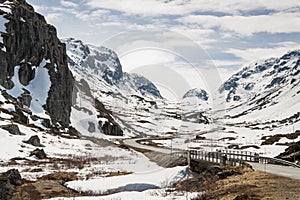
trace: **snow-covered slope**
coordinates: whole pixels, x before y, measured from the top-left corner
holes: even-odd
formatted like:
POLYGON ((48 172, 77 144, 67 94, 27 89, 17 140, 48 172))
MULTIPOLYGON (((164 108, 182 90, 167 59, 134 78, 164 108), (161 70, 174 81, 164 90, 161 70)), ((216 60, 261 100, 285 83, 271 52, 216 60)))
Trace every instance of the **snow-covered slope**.
POLYGON ((122 130, 124 136, 151 135, 160 135, 182 129, 185 131, 190 131, 191 125, 182 125, 186 123, 194 124, 192 131, 204 125, 198 122, 207 121, 206 117, 198 113, 200 111, 189 105, 186 105, 181 102, 172 103, 162 98, 159 92, 153 83, 140 75, 123 72, 119 61, 115 53, 103 47, 99 48, 83 44, 81 41, 73 39, 66 39, 67 50, 69 65, 78 85, 78 91, 76 105, 72 110, 72 125, 82 133, 88 135, 95 135, 99 137, 106 137, 101 134, 103 130, 98 130, 100 120, 101 127, 105 121, 105 116, 99 119, 99 113, 95 107, 96 100, 103 104, 107 113, 118 125, 122 130), (194 115, 198 117, 189 117, 194 115), (91 126, 97 128, 89 128, 91 126))
POLYGON ((124 73, 121 66, 120 62, 116 53, 111 50, 104 47, 97 47, 90 45, 85 44, 81 41, 73 38, 69 38, 64 40, 67 46, 68 62, 72 69, 80 73, 90 74, 99 78, 99 81, 103 81, 112 86, 117 86, 117 88, 124 90, 131 94, 148 95, 153 96, 157 98, 162 98, 156 86, 147 79, 139 75, 135 74, 124 73))
POLYGON ((279 58, 273 58, 255 62, 245 67, 239 72, 235 74, 220 87, 220 92, 226 95, 226 104, 228 108, 226 114, 230 116, 230 118, 239 118, 240 120, 253 121, 257 120, 263 122, 275 121, 282 125, 292 124, 300 120, 299 112, 300 108, 300 49, 288 52, 279 58))

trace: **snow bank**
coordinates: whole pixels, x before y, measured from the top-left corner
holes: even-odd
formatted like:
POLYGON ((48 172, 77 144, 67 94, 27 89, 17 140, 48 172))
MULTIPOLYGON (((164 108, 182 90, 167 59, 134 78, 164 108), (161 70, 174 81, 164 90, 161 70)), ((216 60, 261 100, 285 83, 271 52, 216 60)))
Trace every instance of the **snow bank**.
POLYGON ((186 167, 179 166, 181 167, 176 167, 172 168, 162 169, 154 171, 141 173, 135 173, 127 175, 121 176, 108 177, 82 181, 75 181, 67 182, 67 186, 71 188, 76 190, 87 191, 92 191, 96 193, 100 193, 109 191, 113 189, 114 190, 122 187, 126 188, 127 185, 131 184, 140 185, 144 185, 143 184, 147 187, 150 185, 159 187, 169 187, 173 184, 183 179, 186 175, 186 167))

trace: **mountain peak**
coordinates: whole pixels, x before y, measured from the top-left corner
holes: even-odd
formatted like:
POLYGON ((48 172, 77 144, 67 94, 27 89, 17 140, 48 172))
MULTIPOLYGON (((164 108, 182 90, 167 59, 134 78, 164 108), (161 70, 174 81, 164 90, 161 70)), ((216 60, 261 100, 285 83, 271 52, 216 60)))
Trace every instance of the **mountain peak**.
POLYGON ((209 97, 206 91, 202 89, 198 88, 195 88, 190 90, 184 94, 183 98, 195 97, 204 101, 206 101, 210 98, 209 97))

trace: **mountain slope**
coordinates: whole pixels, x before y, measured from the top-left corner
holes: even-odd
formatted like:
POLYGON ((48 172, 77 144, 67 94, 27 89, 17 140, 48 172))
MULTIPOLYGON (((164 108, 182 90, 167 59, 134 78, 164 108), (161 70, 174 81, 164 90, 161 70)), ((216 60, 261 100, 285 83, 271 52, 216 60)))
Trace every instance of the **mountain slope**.
POLYGON ((138 93, 141 95, 149 95, 153 96, 157 98, 162 98, 156 86, 147 79, 146 78, 136 74, 132 74, 124 73, 121 66, 120 62, 116 53, 111 50, 104 47, 94 47, 94 46, 85 44, 81 41, 73 38, 69 38, 64 40, 67 46, 68 56, 68 62, 72 69, 73 69, 80 73, 91 74, 96 75, 100 81, 105 81, 107 84, 117 86, 117 88, 128 91, 128 93, 138 93))
POLYGON ((295 123, 300 120, 300 112, 299 114, 300 105, 299 101, 300 97, 300 49, 288 52, 279 58, 273 58, 252 63, 248 66, 244 67, 241 71, 235 74, 221 86, 219 90, 221 94, 225 94, 226 98, 227 114, 231 119, 235 119, 239 121, 253 121, 257 120, 261 123, 269 123, 268 126, 286 125, 295 123))

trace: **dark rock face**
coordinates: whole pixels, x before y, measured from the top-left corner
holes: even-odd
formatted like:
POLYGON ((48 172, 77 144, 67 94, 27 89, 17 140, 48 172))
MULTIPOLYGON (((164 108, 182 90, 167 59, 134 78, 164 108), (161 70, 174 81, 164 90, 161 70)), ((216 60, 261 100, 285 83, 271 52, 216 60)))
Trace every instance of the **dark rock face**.
POLYGON ((123 131, 117 122, 112 118, 111 114, 105 107, 99 100, 95 99, 95 102, 96 108, 98 112, 99 113, 97 117, 100 118, 105 118, 109 121, 106 121, 103 125, 101 121, 99 121, 99 129, 103 131, 104 134, 108 135, 119 136, 123 136, 123 131))
POLYGON ((104 133, 104 134, 108 135, 119 136, 123 136, 123 132, 119 125, 117 124, 113 124, 109 122, 106 121, 102 127, 102 129, 104 133))
POLYGON ((35 156, 39 159, 43 159, 47 158, 47 156, 43 149, 40 149, 38 148, 36 149, 30 153, 30 156, 35 156))
POLYGON ((2 125, 0 128, 1 128, 7 131, 11 134, 16 135, 23 135, 20 131, 18 126, 14 124, 10 124, 8 125, 2 125))
POLYGON ((38 136, 36 135, 32 136, 28 139, 30 140, 24 141, 24 143, 30 144, 37 147, 43 147, 43 146, 40 142, 40 140, 38 136))
POLYGON ((0 174, 0 199, 3 200, 8 200, 12 199, 13 193, 15 189, 15 186, 19 186, 22 185, 22 179, 20 174, 18 170, 16 169, 12 169, 8 171, 0 174))
MULTIPOLYGON (((20 83, 25 86, 29 84, 30 81, 34 79, 36 75, 34 66, 47 68, 50 77, 51 85, 48 95, 47 102, 44 109, 49 113, 53 124, 59 123, 62 127, 68 127, 72 101, 72 96, 74 80, 72 75, 68 68, 65 44, 61 43, 57 37, 56 30, 53 26, 47 24, 43 16, 37 13, 35 13, 33 7, 26 3, 25 0, 9 0, 13 2, 11 6, 11 13, 4 13, 3 16, 10 21, 6 24, 6 33, 1 33, 3 40, 2 46, 6 47, 6 51, 0 49, 0 84, 7 89, 11 89, 14 85, 11 78, 14 74, 14 70, 15 66, 20 66, 20 70, 18 72, 20 83), (44 66, 40 66, 43 60, 49 60, 44 66)), ((0 0, 1 4, 6 1, 0 0)), ((26 101, 28 105, 28 98, 26 101)))

